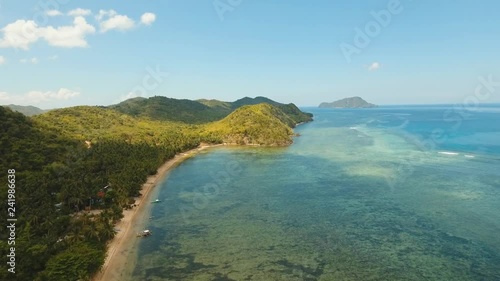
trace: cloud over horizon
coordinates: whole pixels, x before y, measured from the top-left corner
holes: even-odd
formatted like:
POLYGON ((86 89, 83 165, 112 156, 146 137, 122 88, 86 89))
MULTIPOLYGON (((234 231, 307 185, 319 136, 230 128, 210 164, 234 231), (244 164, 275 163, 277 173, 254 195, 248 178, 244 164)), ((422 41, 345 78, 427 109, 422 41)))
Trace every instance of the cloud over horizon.
POLYGON ((71 48, 74 47, 88 47, 86 36, 95 32, 95 28, 86 21, 84 17, 79 16, 74 18, 72 25, 69 25, 57 27, 50 26, 44 27, 39 27, 34 20, 18 20, 6 26, 0 30, 3 34, 3 38, 0 39, 0 48, 16 48, 28 50, 31 44, 33 44, 41 39, 45 40, 51 46, 71 48))
POLYGON ((38 91, 36 90, 30 91, 24 94, 12 94, 5 92, 0 91, 0 104, 8 104, 25 105, 29 105, 38 104, 55 100, 66 100, 71 99, 80 95, 80 92, 75 91, 65 88, 60 88, 55 91, 38 91))
MULTIPOLYGON (((29 50, 31 45, 41 40, 46 41, 48 45, 56 47, 69 48, 81 48, 88 47, 87 36, 96 33, 96 27, 98 26, 101 33, 105 33, 111 30, 127 31, 137 26, 136 22, 126 15, 119 14, 114 10, 100 10, 95 17, 96 22, 96 26, 89 22, 85 18, 85 16, 91 15, 92 11, 88 9, 79 8, 68 11, 66 15, 74 17, 72 24, 68 25, 54 26, 50 25, 46 26, 39 26, 35 19, 31 20, 19 19, 6 25, 0 29, 0 48, 11 48, 29 50)), ((156 20, 156 15, 148 12, 143 14, 140 19, 140 22, 145 25, 150 25, 156 20)), ((50 10, 45 13, 50 16, 61 16, 65 14, 57 10, 50 10)))

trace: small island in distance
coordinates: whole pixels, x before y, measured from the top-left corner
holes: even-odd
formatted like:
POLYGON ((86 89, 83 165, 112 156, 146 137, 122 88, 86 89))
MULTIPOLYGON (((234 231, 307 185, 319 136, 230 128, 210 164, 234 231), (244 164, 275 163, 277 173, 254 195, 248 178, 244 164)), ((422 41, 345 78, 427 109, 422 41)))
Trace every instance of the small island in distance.
POLYGON ((357 97, 352 97, 346 98, 329 103, 328 102, 324 102, 319 105, 319 108, 372 108, 377 107, 377 105, 370 103, 369 103, 360 97, 355 96, 357 97))

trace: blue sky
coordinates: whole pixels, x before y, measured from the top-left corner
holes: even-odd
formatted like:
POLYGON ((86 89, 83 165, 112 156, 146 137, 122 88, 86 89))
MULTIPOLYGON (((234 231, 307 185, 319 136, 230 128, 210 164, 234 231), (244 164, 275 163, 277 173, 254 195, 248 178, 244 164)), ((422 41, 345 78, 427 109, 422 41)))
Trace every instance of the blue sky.
POLYGON ((360 96, 376 104, 412 104, 431 103, 500 102, 500 38, 500 2, 491 0, 479 1, 382 0, 366 1, 316 1, 212 0, 129 1, 65 0, 14 1, 0 0, 0 104, 12 103, 50 108, 77 105, 109 105, 129 97, 158 95, 188 99, 211 98, 230 101, 246 96, 266 96, 281 102, 293 102, 301 106, 315 106, 323 101, 331 101, 350 96, 360 96))

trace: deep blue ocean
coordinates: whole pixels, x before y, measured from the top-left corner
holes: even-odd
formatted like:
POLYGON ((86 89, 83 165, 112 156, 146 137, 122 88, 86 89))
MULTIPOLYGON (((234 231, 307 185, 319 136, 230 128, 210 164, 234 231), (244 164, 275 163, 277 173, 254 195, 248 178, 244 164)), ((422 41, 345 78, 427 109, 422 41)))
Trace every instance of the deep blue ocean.
POLYGON ((154 235, 139 242, 132 263, 133 275, 120 278, 134 280, 452 280, 500 280, 500 104, 471 108, 449 105, 431 106, 391 106, 372 109, 331 109, 303 108, 315 115, 314 122, 302 125, 294 130, 301 135, 294 139, 294 144, 287 148, 221 147, 205 151, 179 165, 155 191, 154 197, 163 200, 161 204, 152 204, 147 225, 154 235))

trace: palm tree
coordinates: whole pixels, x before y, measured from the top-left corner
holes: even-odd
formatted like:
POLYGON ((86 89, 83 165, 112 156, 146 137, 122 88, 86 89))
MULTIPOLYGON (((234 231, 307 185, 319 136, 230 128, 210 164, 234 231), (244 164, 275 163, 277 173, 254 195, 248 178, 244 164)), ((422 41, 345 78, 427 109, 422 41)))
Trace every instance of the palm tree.
POLYGON ((80 197, 73 197, 69 200, 70 204, 74 204, 74 206, 77 212, 80 212, 79 205, 80 205, 84 202, 83 201, 80 197))

